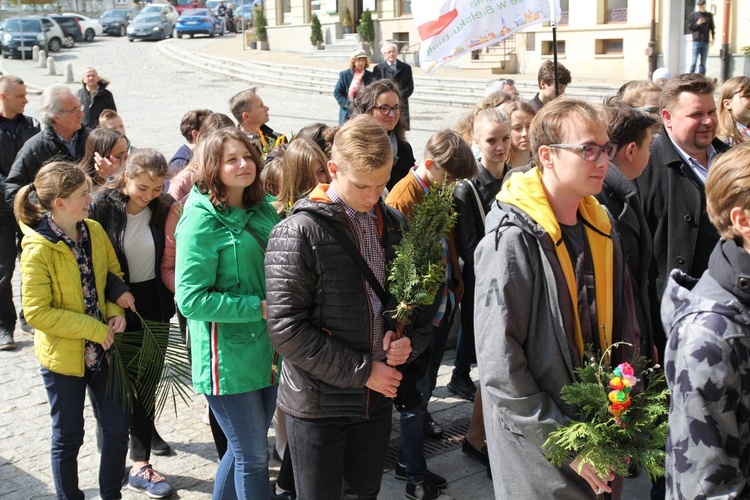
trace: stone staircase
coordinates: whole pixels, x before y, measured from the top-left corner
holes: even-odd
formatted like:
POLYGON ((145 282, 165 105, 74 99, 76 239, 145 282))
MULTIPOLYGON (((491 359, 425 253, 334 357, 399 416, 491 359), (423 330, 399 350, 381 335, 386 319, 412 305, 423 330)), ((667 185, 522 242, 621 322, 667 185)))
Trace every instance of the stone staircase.
POLYGON ((312 59, 321 60, 332 62, 341 62, 344 67, 348 62, 351 54, 357 49, 362 48, 362 44, 359 40, 357 32, 348 34, 343 34, 343 38, 335 39, 334 43, 325 45, 325 49, 312 51, 313 52, 308 56, 312 59))

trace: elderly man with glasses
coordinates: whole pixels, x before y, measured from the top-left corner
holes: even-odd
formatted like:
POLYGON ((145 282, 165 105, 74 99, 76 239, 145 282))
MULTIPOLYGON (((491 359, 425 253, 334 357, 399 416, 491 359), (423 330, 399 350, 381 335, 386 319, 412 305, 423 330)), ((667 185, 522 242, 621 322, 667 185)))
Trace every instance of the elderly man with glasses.
POLYGON ((41 120, 45 128, 26 142, 17 155, 5 182, 5 199, 12 206, 14 196, 21 187, 32 182, 41 167, 52 160, 76 162, 84 156, 85 143, 90 131, 82 125, 83 107, 79 99, 68 86, 56 84, 45 89, 41 97, 40 110, 42 114, 41 120))
POLYGON ((410 130, 410 119, 408 101, 414 90, 414 83, 412 73, 412 69, 410 65, 397 59, 398 55, 398 49, 395 43, 389 42, 384 42, 381 49, 384 60, 378 64, 373 70, 376 80, 383 79, 391 79, 397 83, 401 92, 401 114, 406 124, 407 130, 410 130))

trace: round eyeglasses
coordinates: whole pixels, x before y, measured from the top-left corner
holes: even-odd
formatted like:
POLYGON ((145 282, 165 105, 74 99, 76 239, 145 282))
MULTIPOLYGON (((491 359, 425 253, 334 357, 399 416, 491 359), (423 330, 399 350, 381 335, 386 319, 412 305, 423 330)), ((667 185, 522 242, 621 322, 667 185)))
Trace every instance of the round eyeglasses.
POLYGON ((615 144, 609 143, 607 145, 601 146, 594 144, 579 145, 565 144, 550 144, 548 147, 562 149, 569 149, 581 151, 583 159, 590 162, 596 162, 600 157, 602 152, 605 152, 609 160, 612 160, 616 153, 617 147, 615 144))
POLYGON ((386 105, 383 105, 375 107, 382 115, 386 116, 390 114, 392 112, 396 115, 400 114, 401 108, 399 105, 391 106, 386 105))

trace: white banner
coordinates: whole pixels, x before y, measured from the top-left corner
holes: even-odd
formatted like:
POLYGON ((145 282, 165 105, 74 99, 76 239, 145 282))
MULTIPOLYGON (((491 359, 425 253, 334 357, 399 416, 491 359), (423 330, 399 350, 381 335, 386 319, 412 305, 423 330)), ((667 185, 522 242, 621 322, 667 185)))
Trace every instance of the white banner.
POLYGON ((420 66, 430 75, 442 64, 478 49, 495 44, 518 31, 535 24, 550 21, 550 11, 554 8, 556 22, 559 22, 560 13, 559 0, 412 0, 411 7, 414 21, 421 39, 420 66))

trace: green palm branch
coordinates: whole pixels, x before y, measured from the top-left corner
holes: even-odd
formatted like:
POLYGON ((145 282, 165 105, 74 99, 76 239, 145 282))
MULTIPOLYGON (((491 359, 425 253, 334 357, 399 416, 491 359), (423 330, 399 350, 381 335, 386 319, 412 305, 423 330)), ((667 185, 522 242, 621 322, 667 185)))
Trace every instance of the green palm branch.
POLYGON ((168 401, 171 400, 176 414, 178 396, 187 406, 191 398, 191 385, 190 358, 177 325, 147 320, 138 315, 144 330, 126 332, 115 335, 115 341, 110 349, 111 367, 108 380, 108 389, 127 411, 132 411, 133 398, 138 397, 148 412, 156 418, 160 416, 168 401))

